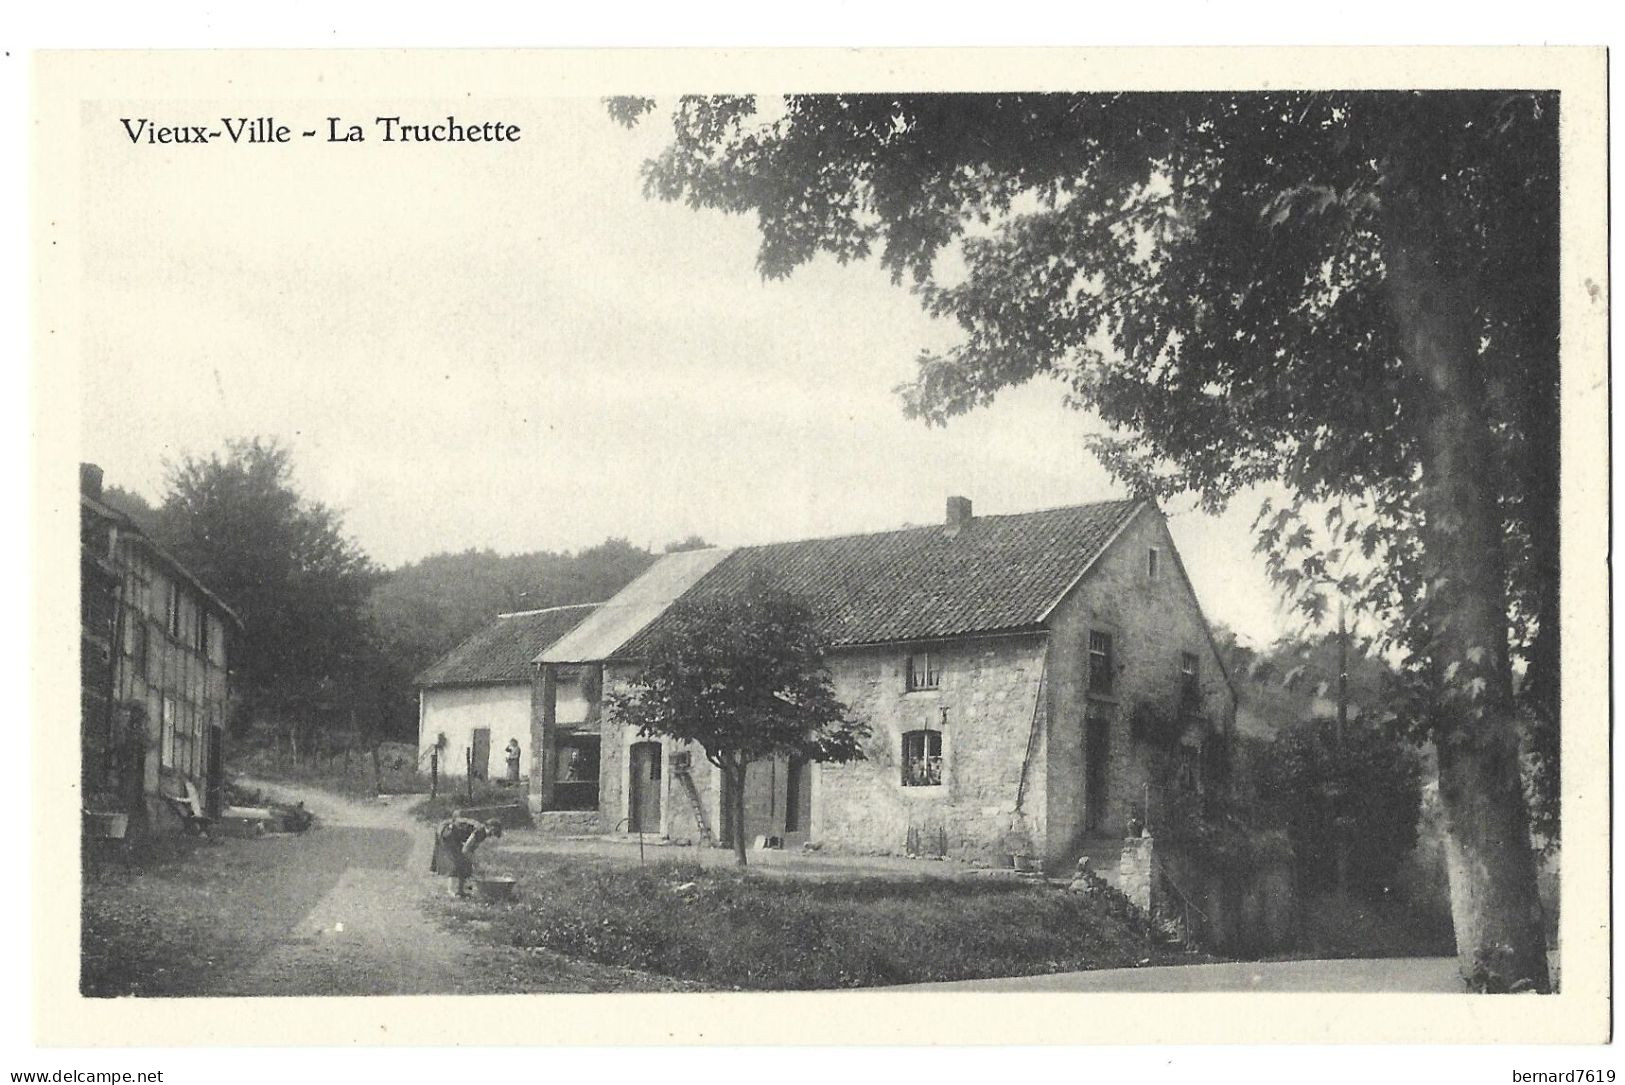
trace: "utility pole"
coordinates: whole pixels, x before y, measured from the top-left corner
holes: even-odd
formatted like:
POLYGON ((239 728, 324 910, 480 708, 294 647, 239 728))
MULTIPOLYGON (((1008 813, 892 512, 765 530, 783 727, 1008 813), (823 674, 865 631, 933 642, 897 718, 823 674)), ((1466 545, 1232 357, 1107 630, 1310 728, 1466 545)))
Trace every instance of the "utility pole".
MULTIPOLYGON (((1346 623, 1346 601, 1339 595, 1338 657, 1338 698, 1334 748, 1336 762, 1340 772, 1345 764, 1344 738, 1347 724, 1348 706, 1348 635, 1346 623)), ((1332 827, 1334 844, 1336 886, 1340 896, 1346 895, 1348 858, 1342 812, 1344 789, 1339 787, 1334 798, 1333 823, 1332 827)))
POLYGON ((1344 734, 1347 724, 1348 702, 1348 637, 1345 614, 1345 601, 1340 598, 1339 603, 1339 665, 1336 745, 1339 756, 1342 752, 1344 734))

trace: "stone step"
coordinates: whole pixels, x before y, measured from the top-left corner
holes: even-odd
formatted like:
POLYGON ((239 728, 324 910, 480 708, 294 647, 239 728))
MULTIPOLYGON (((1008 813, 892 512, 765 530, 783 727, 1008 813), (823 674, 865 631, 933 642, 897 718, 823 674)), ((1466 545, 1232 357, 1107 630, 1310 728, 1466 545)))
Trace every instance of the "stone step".
POLYGON ((1085 856, 1089 857, 1091 869, 1114 888, 1119 888, 1119 866, 1122 849, 1122 841, 1115 838, 1087 840, 1075 850, 1067 865, 1067 873, 1075 871, 1078 859, 1085 856))

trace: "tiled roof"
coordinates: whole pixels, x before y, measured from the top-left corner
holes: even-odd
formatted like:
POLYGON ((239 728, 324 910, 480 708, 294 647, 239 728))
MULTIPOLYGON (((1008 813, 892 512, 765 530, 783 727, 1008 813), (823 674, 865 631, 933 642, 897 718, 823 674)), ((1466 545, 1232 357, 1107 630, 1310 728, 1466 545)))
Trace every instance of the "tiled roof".
POLYGON ((531 662, 541 651, 566 634, 594 612, 599 604, 582 604, 532 611, 503 614, 453 649, 417 677, 416 684, 423 687, 529 682, 532 671, 531 662))
MULTIPOLYGON (((761 571, 779 586, 808 600, 829 644, 842 646, 1035 629, 1142 505, 1138 500, 1121 500, 1011 515, 976 516, 952 536, 942 525, 735 549, 682 596, 686 601, 731 592, 761 571)), ((663 612, 613 654, 621 658, 637 658, 667 619, 663 612)))

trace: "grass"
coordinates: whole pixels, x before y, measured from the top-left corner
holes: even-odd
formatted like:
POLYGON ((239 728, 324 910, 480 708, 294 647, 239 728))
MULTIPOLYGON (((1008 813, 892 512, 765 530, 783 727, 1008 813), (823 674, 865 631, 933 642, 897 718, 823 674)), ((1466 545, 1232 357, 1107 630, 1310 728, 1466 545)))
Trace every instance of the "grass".
MULTIPOLYGON (((249 748, 233 757, 229 767, 232 775, 243 774, 268 780, 301 784, 356 798, 371 798, 378 794, 428 794, 431 784, 429 776, 408 765, 385 763, 380 774, 375 775, 370 757, 361 753, 353 754, 347 762, 343 758, 294 764, 285 756, 278 756, 261 749, 249 748)), ((442 787, 450 782, 442 779, 442 787)))
POLYGON ((87 841, 82 878, 81 991, 87 997, 194 995, 225 969, 264 953, 276 936, 313 906, 342 870, 336 859, 324 865, 293 862, 291 875, 279 866, 292 849, 302 856, 309 850, 289 839, 279 847, 267 846, 266 839, 207 839, 173 834, 136 841, 87 841), (262 888, 269 877, 278 880, 279 893, 269 894, 262 888))
POLYGON ((505 787, 489 781, 474 781, 471 799, 466 781, 459 779, 451 781, 443 781, 443 786, 437 795, 432 798, 426 795, 409 810, 419 820, 436 824, 450 817, 457 810, 518 804, 520 808, 519 822, 526 824, 530 822, 528 807, 525 803, 525 793, 521 788, 505 787))
POLYGON ((485 919, 490 938, 722 988, 763 990, 853 988, 919 982, 1044 973, 1206 960, 1148 943, 1144 930, 1113 916, 1099 902, 1040 883, 987 879, 887 878, 817 881, 702 867, 691 861, 632 868, 581 857, 507 854, 502 866, 520 877, 519 902, 508 909, 447 901, 441 905, 452 917, 485 919))

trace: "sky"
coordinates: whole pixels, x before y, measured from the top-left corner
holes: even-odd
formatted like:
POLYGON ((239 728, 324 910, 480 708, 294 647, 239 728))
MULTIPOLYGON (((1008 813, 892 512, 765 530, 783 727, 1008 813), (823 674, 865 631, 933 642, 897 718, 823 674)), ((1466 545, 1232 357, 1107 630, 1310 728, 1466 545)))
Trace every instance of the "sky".
MULTIPOLYGON (((638 168, 670 131, 658 115, 631 132, 611 122, 596 98, 505 101, 95 103, 84 110, 84 251, 81 458, 101 464, 108 482, 158 499, 166 460, 219 450, 230 437, 274 436, 291 447, 300 491, 341 510, 347 531, 377 561, 391 567, 445 550, 576 550, 616 536, 653 549, 695 533, 716 544, 737 545, 939 522, 947 495, 969 496, 978 513, 1018 512, 1123 495, 1082 447, 1091 419, 1062 405, 1059 385, 1035 382, 939 429, 905 418, 894 388, 911 376, 917 352, 953 342, 954 327, 924 315, 913 297, 872 263, 843 267, 823 258, 779 282, 758 275, 754 222, 644 198, 638 168), (284 146, 160 146, 130 142, 120 117, 186 124, 259 113, 325 131, 327 114, 366 122, 382 111, 435 121, 454 110, 463 121, 502 119, 523 129, 519 143, 474 145, 332 144, 299 140, 284 146)), ((1207 615, 1261 644, 1288 628, 1251 543, 1252 498, 1216 518, 1196 511, 1194 499, 1167 503, 1171 529, 1207 615)))

